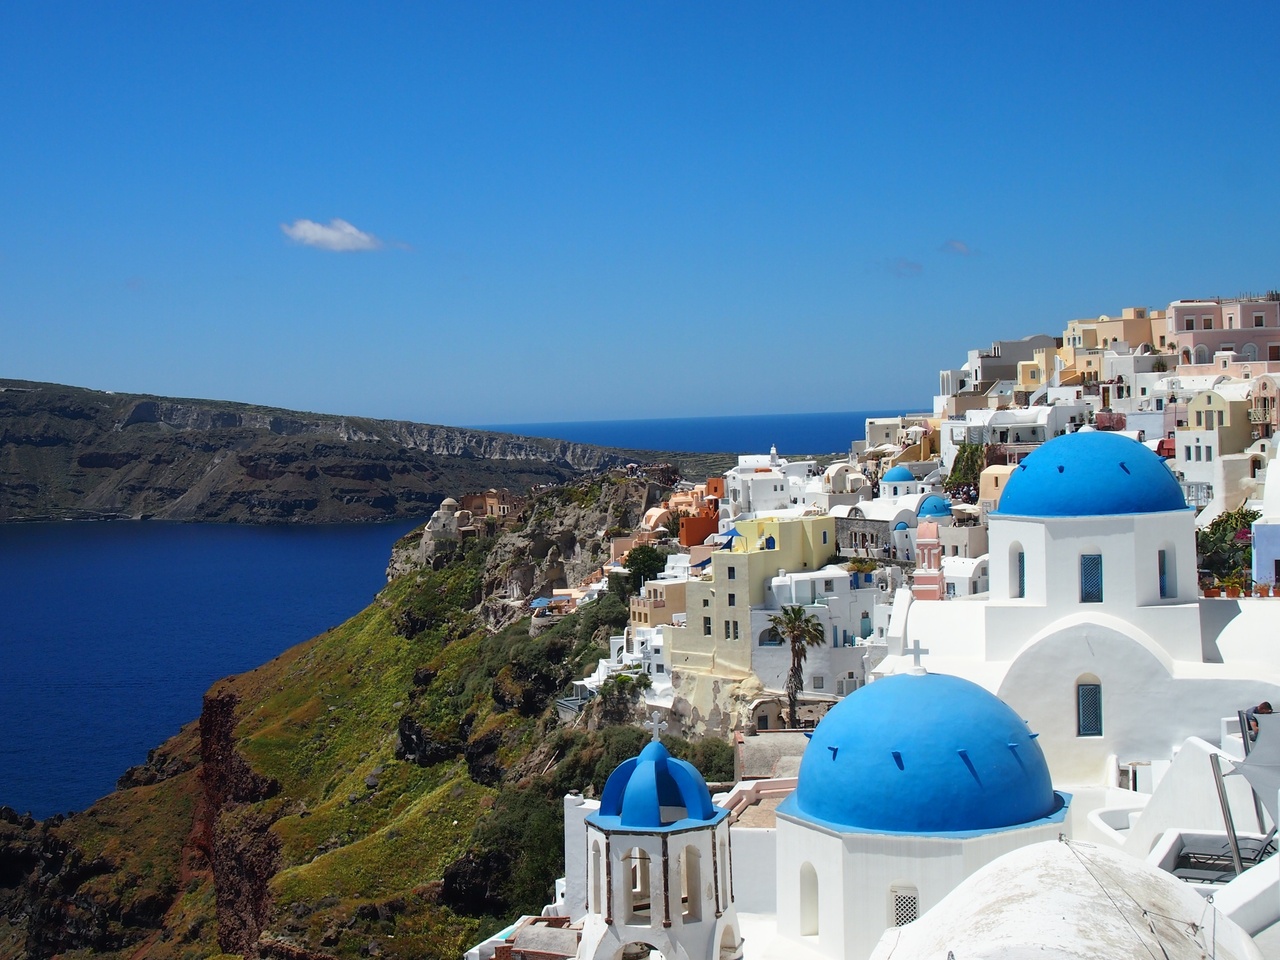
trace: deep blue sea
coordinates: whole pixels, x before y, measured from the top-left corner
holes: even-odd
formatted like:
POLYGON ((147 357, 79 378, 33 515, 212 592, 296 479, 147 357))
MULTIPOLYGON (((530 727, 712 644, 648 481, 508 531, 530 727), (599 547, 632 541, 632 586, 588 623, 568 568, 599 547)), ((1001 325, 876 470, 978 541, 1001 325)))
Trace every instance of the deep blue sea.
POLYGON ((864 439, 866 417, 890 416, 902 411, 862 411, 857 412, 680 418, 480 425, 476 428, 632 449, 701 453, 767 453, 774 444, 781 455, 845 453, 853 441, 864 439))
MULTIPOLYGON (((265 527, 124 522, 0 524, 0 803, 39 817, 83 808, 112 790, 119 775, 200 713, 202 694, 220 677, 250 669, 361 611, 381 587, 392 543, 417 522, 393 524, 265 527)), ((635 449, 723 453, 766 453, 772 444, 783 454, 842 453, 864 434, 865 411, 844 413, 493 425, 489 429, 635 449)))
POLYGON ((381 588, 392 543, 420 521, 384 524, 257 526, 121 522, 0 524, 0 804, 41 817, 85 807, 114 788, 117 777, 200 713, 202 694, 220 677, 250 669, 361 611, 381 588))

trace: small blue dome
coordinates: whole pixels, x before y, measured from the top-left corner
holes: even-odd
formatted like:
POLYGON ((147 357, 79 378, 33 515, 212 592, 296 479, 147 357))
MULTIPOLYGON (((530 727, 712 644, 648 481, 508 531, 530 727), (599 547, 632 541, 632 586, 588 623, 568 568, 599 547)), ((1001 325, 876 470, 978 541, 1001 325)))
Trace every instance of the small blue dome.
POLYGON ((885 473, 881 479, 881 483, 888 482, 913 482, 915 478, 911 471, 904 465, 899 464, 885 473))
POLYGON ((845 832, 910 833, 967 833, 1006 828, 1046 818, 1063 809, 1063 800, 1054 792, 1044 755, 1023 720, 1004 702, 972 682, 948 674, 892 675, 863 687, 835 705, 817 727, 802 758, 797 788, 779 810, 845 832))
POLYGON ((909 529, 908 524, 904 521, 899 521, 893 529, 896 531, 904 531, 909 529))
POLYGON ((660 742, 651 740, 638 755, 621 763, 606 781, 598 811, 587 817, 588 821, 605 828, 647 831, 689 827, 691 822, 711 823, 725 817, 728 812, 714 806, 704 779, 692 764, 672 757, 660 742))
POLYGON ((917 512, 917 516, 921 518, 943 518, 951 516, 951 504, 943 498, 935 495, 930 495, 924 499, 917 512))
POLYGON ((1088 431, 1064 435, 1047 442, 1024 459, 1009 478, 996 513, 1000 515, 1047 517, 1105 516, 1184 510, 1188 507, 1179 484, 1163 460, 1144 445, 1116 432, 1088 431))

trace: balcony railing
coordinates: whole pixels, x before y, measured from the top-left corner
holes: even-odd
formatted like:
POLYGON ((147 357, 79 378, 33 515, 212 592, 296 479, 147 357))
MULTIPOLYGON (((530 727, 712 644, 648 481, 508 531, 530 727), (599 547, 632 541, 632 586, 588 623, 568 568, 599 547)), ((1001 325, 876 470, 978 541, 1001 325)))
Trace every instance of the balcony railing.
POLYGON ((1270 421, 1271 413, 1269 410, 1260 408, 1251 408, 1249 411, 1249 421, 1252 423, 1265 423, 1270 421))

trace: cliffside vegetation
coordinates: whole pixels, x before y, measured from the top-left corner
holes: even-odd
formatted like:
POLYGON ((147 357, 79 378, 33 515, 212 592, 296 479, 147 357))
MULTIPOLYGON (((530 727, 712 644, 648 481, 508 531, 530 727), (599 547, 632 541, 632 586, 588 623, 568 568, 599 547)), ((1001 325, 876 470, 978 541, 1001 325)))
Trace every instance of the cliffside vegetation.
MULTIPOLYGON (((635 691, 611 691, 609 708, 565 727, 556 718, 552 699, 605 651, 603 640, 626 620, 625 607, 608 597, 530 638, 529 621, 498 594, 516 575, 541 588, 601 551, 597 531, 637 515, 653 492, 646 483, 608 476, 552 492, 530 504, 526 526, 497 540, 468 540, 435 567, 403 573, 354 619, 208 691, 202 716, 121 780, 121 789, 83 813, 38 825, 5 811, 0 827, 0 958, 36 957, 201 958, 223 954, 246 957, 456 957, 473 941, 547 901, 561 866, 561 798, 570 788, 596 792, 615 765, 641 747, 642 731, 609 719, 627 719, 635 691), (581 535, 569 538, 562 514, 573 510, 581 535)), ((731 749, 716 740, 691 744, 672 738, 667 744, 714 780, 731 776, 731 749)))

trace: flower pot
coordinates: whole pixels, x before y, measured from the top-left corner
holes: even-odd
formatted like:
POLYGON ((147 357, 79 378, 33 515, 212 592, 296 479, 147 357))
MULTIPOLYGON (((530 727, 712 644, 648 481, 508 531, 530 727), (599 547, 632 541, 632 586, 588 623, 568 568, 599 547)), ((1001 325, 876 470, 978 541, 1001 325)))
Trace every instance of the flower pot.
POLYGON ((1239 598, 1242 592, 1241 587, 1235 586, 1228 586, 1226 589, 1226 596, 1229 598, 1239 598))
POLYGON ((1203 592, 1204 596, 1207 598, 1218 598, 1221 594, 1221 589, 1217 587, 1206 587, 1203 592))
POLYGON ((1257 595, 1263 597, 1267 597, 1271 595, 1272 589, 1270 584, 1260 584, 1256 586, 1257 595))

